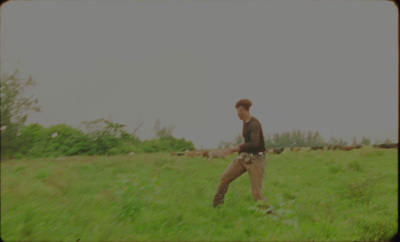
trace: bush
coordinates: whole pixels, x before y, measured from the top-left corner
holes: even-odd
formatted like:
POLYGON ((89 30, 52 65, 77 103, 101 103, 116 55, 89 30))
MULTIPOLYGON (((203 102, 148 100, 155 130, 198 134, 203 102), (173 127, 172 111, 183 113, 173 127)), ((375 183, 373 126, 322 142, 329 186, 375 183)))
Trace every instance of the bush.
POLYGON ((149 153, 192 150, 194 149, 193 143, 184 139, 176 139, 171 135, 163 136, 158 139, 147 140, 142 142, 137 137, 122 130, 123 125, 119 125, 106 122, 106 126, 94 129, 85 134, 80 130, 72 127, 66 124, 61 124, 52 126, 45 128, 38 124, 31 124, 23 127, 14 145, 16 148, 9 154, 18 154, 18 157, 31 157, 35 158, 80 155, 108 155, 127 154, 131 152, 140 153, 149 153))
POLYGON ((178 151, 192 150, 194 149, 194 145, 191 141, 187 141, 184 139, 177 139, 173 137, 169 137, 171 138, 156 139, 148 140, 142 142, 140 146, 140 150, 144 152, 151 153, 161 152, 178 151))
POLYGON ((87 153, 90 149, 90 142, 89 138, 80 131, 69 126, 65 124, 58 124, 60 125, 51 126, 46 129, 40 129, 36 126, 27 128, 26 134, 23 138, 27 140, 32 139, 32 147, 26 152, 28 156, 39 157, 51 156, 76 155, 83 154, 87 153))

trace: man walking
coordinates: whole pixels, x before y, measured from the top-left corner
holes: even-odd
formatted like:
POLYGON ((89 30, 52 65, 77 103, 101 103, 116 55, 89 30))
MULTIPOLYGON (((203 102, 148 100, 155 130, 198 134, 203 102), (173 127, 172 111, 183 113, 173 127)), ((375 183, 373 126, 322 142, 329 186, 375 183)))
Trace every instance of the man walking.
POLYGON ((257 118, 250 116, 250 107, 252 106, 252 102, 247 99, 240 99, 235 106, 239 119, 243 120, 243 125, 242 134, 246 143, 228 150, 231 152, 239 152, 239 156, 236 157, 221 175, 219 186, 213 200, 213 206, 216 207, 219 205, 224 203, 224 198, 230 183, 246 171, 249 173, 252 195, 255 201, 261 200, 267 202, 266 198, 262 195, 262 190, 264 178, 264 174, 266 165, 265 148, 263 133, 261 124, 257 118))

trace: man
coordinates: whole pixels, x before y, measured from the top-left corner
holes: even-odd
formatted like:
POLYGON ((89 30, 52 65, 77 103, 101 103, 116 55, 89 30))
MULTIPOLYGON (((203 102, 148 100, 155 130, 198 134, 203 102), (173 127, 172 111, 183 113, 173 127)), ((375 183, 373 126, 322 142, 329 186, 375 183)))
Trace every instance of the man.
POLYGON ((239 119, 243 121, 243 125, 242 134, 246 143, 227 150, 230 152, 239 152, 239 156, 237 156, 222 174, 220 180, 220 184, 214 197, 213 204, 214 207, 224 203, 224 198, 230 183, 246 171, 248 172, 250 179, 252 193, 254 200, 258 201, 261 200, 266 202, 267 201, 262 192, 266 163, 264 138, 261 124, 257 118, 250 116, 250 107, 252 106, 252 102, 247 99, 240 99, 235 106, 239 119))

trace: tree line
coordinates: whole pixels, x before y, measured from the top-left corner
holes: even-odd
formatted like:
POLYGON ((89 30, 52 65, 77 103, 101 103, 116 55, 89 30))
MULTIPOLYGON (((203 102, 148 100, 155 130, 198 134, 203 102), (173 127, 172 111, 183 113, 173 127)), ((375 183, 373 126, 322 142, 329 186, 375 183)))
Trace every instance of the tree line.
MULTIPOLYGON (((133 152, 138 153, 146 153, 191 150, 195 149, 194 144, 189 140, 175 138, 173 135, 174 125, 162 126, 158 118, 153 128, 155 135, 154 139, 147 140, 139 140, 138 131, 144 123, 139 120, 133 132, 127 133, 125 124, 116 123, 106 119, 100 119, 92 121, 81 122, 81 127, 75 128, 65 124, 54 125, 46 128, 38 124, 25 125, 29 112, 39 112, 38 100, 31 96, 26 97, 26 92, 36 84, 30 76, 26 81, 19 77, 19 73, 16 69, 12 75, 3 74, 1 78, 1 157, 39 157, 81 155, 106 155, 125 154, 133 152)), ((346 141, 332 137, 327 143, 318 132, 294 130, 290 132, 285 132, 265 135, 265 148, 294 147, 331 146, 344 146, 348 145, 346 141)), ((227 148, 232 145, 242 144, 244 141, 242 135, 238 134, 233 141, 221 141, 217 148, 227 148)), ((358 142, 354 136, 352 145, 370 145, 371 141, 365 136, 358 142)), ((386 144, 391 142, 387 139, 386 144)))
MULTIPOLYGON (((329 141, 325 141, 321 135, 318 131, 313 132, 309 131, 304 132, 299 130, 294 130, 291 132, 287 132, 277 133, 273 135, 267 134, 265 138, 265 143, 266 147, 270 148, 287 147, 313 147, 336 146, 345 146, 349 145, 348 142, 343 140, 342 138, 338 139, 332 136, 329 141)), ((361 141, 357 141, 356 137, 353 138, 351 145, 355 146, 360 145, 371 145, 371 140, 366 137, 362 137, 361 141)))
MULTIPOLYGON (((83 129, 74 128, 66 124, 60 124, 51 126, 46 128, 36 123, 23 126, 22 129, 15 134, 12 139, 6 139, 2 137, 2 156, 19 158, 24 157, 31 157, 35 158, 42 157, 51 157, 81 155, 110 155, 134 153, 150 153, 166 151, 183 151, 189 149, 194 149, 193 143, 184 139, 177 139, 170 133, 159 135, 156 138, 148 140, 141 140, 132 133, 126 132, 124 124, 115 123, 105 119, 98 119, 98 120, 87 122, 82 122, 83 129)), ((7 134, 7 128, 1 133, 7 134)))
POLYGON ((144 152, 149 153, 165 151, 178 151, 193 150, 194 146, 192 142, 183 138, 179 139, 173 136, 174 126, 162 126, 158 118, 154 126, 155 138, 147 140, 139 140, 137 133, 143 123, 139 121, 133 132, 130 133, 126 131, 126 125, 113 122, 106 119, 100 119, 92 121, 81 122, 81 127, 75 128, 65 124, 54 125, 46 128, 37 123, 33 124, 25 125, 27 118, 28 112, 39 112, 40 108, 37 104, 39 101, 32 96, 26 96, 26 92, 36 84, 30 76, 27 80, 20 78, 18 70, 15 70, 12 75, 3 74, 1 78, 1 158, 13 157, 17 158, 22 157, 50 157, 80 155, 106 155, 125 154, 133 152, 138 153, 144 152))
MULTIPOLYGON (((349 145, 347 141, 333 137, 331 137, 329 141, 325 141, 321 135, 318 131, 306 131, 294 130, 291 132, 286 132, 276 133, 272 135, 268 134, 264 135, 264 140, 266 148, 296 147, 314 147, 337 146, 345 146, 349 145)), ((218 147, 221 148, 227 148, 233 145, 238 145, 244 142, 242 135, 238 134, 233 141, 227 141, 221 140, 218 147)), ((359 142, 354 136, 351 145, 357 146, 358 145, 371 145, 371 140, 366 137, 362 137, 359 142)), ((388 138, 385 142, 389 143, 391 142, 388 138)))

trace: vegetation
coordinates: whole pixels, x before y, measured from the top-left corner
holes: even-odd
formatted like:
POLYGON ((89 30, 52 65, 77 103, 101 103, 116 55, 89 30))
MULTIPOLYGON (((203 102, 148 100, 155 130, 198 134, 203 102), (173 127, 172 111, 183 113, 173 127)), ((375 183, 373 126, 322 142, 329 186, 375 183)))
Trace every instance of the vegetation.
POLYGON ((11 154, 15 158, 32 157, 30 158, 69 156, 76 155, 108 155, 127 154, 131 152, 138 153, 152 153, 166 151, 178 151, 193 150, 194 146, 192 142, 184 139, 178 139, 172 136, 164 137, 157 139, 146 140, 142 141, 123 130, 124 125, 108 121, 108 120, 101 119, 90 122, 87 122, 88 126, 98 126, 102 128, 87 129, 86 133, 81 130, 77 129, 65 124, 56 125, 45 128, 38 124, 31 124, 22 128, 19 135, 13 140, 2 139, 4 142, 14 144, 13 154, 5 148, 6 154, 11 154), (98 124, 103 122, 106 126, 102 127, 98 124))
MULTIPOLYGON (((1 158, 19 158, 28 157, 32 158, 80 155, 114 155, 132 153, 150 153, 172 151, 182 151, 195 149, 194 144, 190 141, 175 138, 173 134, 174 125, 162 126, 160 120, 156 120, 154 127, 155 138, 148 140, 139 140, 138 134, 143 122, 139 120, 134 130, 131 134, 125 130, 125 124, 116 123, 106 119, 102 119, 81 122, 81 127, 75 128, 65 124, 60 124, 47 127, 43 127, 38 123, 25 125, 28 113, 32 111, 39 112, 38 100, 32 96, 26 97, 27 93, 35 84, 30 76, 26 81, 19 77, 18 69, 11 75, 2 75, 1 81, 1 158)), ((332 145, 333 146, 343 146, 348 144, 344 140, 331 137, 330 142, 325 142, 319 132, 302 132, 298 130, 291 132, 278 133, 271 135, 267 134, 265 138, 265 144, 267 148, 286 147, 303 147, 332 145)), ((220 140, 219 148, 227 148, 232 145, 237 145, 244 142, 243 137, 239 133, 232 142, 220 140)), ((370 138, 363 137, 359 145, 370 145, 370 138)), ((353 137, 353 145, 357 145, 357 140, 353 137)), ((385 142, 391 142, 388 138, 385 142)))
POLYGON ((1 155, 10 154, 17 152, 20 144, 18 137, 26 121, 27 117, 29 111, 40 111, 40 108, 37 104, 39 101, 32 96, 26 98, 26 93, 36 84, 30 76, 27 80, 21 78, 20 79, 18 69, 11 75, 4 74, 1 78, 1 129, 1 155))
MULTIPOLYGON (((263 191, 277 215, 266 215, 264 210, 258 208, 252 198, 248 175, 244 174, 231 183, 224 205, 216 209, 212 209, 212 199, 218 185, 220 176, 234 156, 223 159, 210 160, 199 157, 171 157, 168 153, 138 154, 131 156, 74 156, 61 159, 42 158, 38 159, 1 160, 1 238, 6 241, 187 241, 329 241, 369 241, 386 240, 394 235, 397 230, 398 212, 397 149, 377 149, 365 146, 353 151, 303 149, 298 152, 284 151, 281 155, 268 154, 265 181, 263 191)), ((83 135, 71 131, 71 136, 83 135)), ((31 127, 32 132, 39 127, 31 127)))
MULTIPOLYGON (((125 125, 102 119, 80 123, 83 127, 75 128, 63 123, 44 128, 39 124, 25 124, 29 112, 41 110, 33 96, 26 97, 34 82, 30 76, 27 81, 20 78, 17 70, 11 76, 3 75, 1 82, 1 238, 7 241, 79 241, 218 240, 261 240, 265 241, 318 240, 385 240, 393 236, 397 228, 397 150, 384 150, 371 148, 369 138, 363 137, 360 143, 354 138, 353 145, 360 144, 364 147, 353 151, 331 150, 310 151, 303 149, 298 152, 285 151, 280 155, 268 154, 264 192, 277 215, 268 215, 252 201, 248 176, 244 175, 232 183, 223 206, 216 209, 212 209, 212 199, 222 173, 233 158, 208 160, 200 157, 170 156, 168 151, 180 151, 196 149, 191 141, 175 138, 173 134, 174 125, 162 126, 158 119, 154 126, 154 139, 140 140, 137 135, 143 123, 139 119, 133 133, 126 132, 125 125), (132 152, 136 154, 132 156, 125 155, 132 152)), ((343 140, 332 138, 326 143, 318 132, 303 132, 295 130, 278 134, 266 135, 265 143, 268 148, 337 145, 347 145, 343 140)), ((231 142, 221 141, 220 148, 242 143, 244 139, 239 135, 231 142)))
MULTIPOLYGON (((266 134, 264 138, 265 146, 268 148, 293 147, 297 147, 332 146, 346 146, 349 144, 342 139, 337 139, 334 137, 330 138, 329 142, 326 142, 318 131, 312 132, 313 131, 303 132, 299 130, 294 130, 291 132, 285 132, 272 134, 266 134)), ((240 144, 244 142, 243 137, 239 133, 233 141, 227 141, 221 140, 218 148, 227 148, 232 145, 240 144)), ((366 137, 362 137, 361 141, 358 143, 356 137, 353 137, 352 141, 352 145, 356 146, 359 145, 370 145, 371 143, 370 139, 366 137)), ((385 143, 390 143, 391 141, 387 139, 385 143)))

